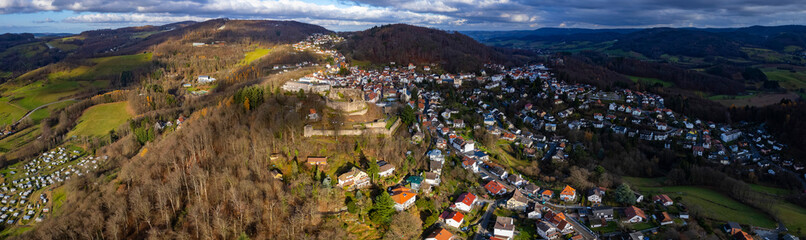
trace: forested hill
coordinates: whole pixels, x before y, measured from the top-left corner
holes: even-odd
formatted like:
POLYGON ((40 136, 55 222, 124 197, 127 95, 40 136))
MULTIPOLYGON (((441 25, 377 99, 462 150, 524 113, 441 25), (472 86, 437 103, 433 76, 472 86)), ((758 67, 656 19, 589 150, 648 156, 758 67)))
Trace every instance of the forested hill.
POLYGON ((72 36, 48 36, 37 38, 32 34, 6 34, 0 35, 0 64, 0 83, 18 76, 31 70, 67 59, 83 59, 143 53, 152 47, 167 42, 179 42, 189 44, 193 42, 208 43, 220 42, 269 45, 294 43, 302 40, 314 33, 334 33, 320 26, 293 21, 245 20, 215 19, 204 22, 194 22, 190 21, 173 23, 160 26, 143 26, 86 31, 72 36))
POLYGON ((168 41, 199 42, 203 43, 222 42, 263 43, 270 44, 299 42, 314 33, 333 33, 321 26, 291 21, 247 20, 215 19, 203 22, 181 22, 156 27, 152 26, 134 27, 111 30, 100 30, 84 32, 79 35, 85 38, 78 52, 81 56, 103 54, 130 54, 142 51, 152 46, 168 41))
POLYGON ((479 68, 485 63, 492 62, 505 63, 519 63, 526 61, 528 57, 512 52, 501 51, 484 45, 465 35, 458 32, 451 33, 435 29, 414 26, 403 24, 395 24, 371 28, 363 31, 342 33, 347 41, 339 46, 339 50, 349 58, 361 61, 368 61, 376 63, 383 63, 394 62, 405 65, 412 63, 419 65, 435 63, 440 65, 449 72, 471 71, 479 68))

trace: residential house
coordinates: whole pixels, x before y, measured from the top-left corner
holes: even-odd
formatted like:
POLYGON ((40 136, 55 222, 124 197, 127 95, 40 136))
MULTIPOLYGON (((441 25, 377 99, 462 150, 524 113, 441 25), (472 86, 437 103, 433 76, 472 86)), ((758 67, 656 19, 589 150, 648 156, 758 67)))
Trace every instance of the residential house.
POLYGON ((574 201, 576 197, 576 190, 568 185, 566 185, 566 186, 562 191, 560 194, 560 199, 567 202, 574 201))
POLYGON ((379 173, 378 173, 380 177, 386 177, 390 176, 394 173, 395 167, 394 165, 387 163, 384 161, 380 161, 386 164, 380 165, 379 163, 379 173))
POLYGON ((441 214, 439 218, 443 221, 444 221, 446 225, 456 228, 459 228, 463 222, 464 214, 460 212, 450 211, 451 210, 446 210, 441 214))
POLYGON ((470 170, 475 173, 478 173, 478 162, 466 156, 464 158, 463 156, 462 167, 469 170, 470 170))
POLYGON ((742 132, 737 130, 730 130, 732 131, 728 131, 721 134, 720 137, 724 143, 727 143, 735 140, 739 138, 742 134, 742 132))
POLYGON ((507 179, 508 182, 514 185, 519 186, 525 183, 526 182, 521 176, 514 174, 509 174, 506 179, 507 179))
POLYGON ((754 238, 749 234, 743 231, 740 231, 732 235, 733 239, 738 240, 754 240, 754 238))
POLYGON ((639 231, 628 234, 629 235, 629 239, 632 240, 645 240, 643 233, 639 231))
POLYGON ((490 173, 491 173, 496 176, 501 178, 504 179, 506 178, 508 174, 505 169, 499 166, 495 166, 490 169, 490 173))
POLYGON ((447 142, 446 140, 442 138, 438 138, 435 145, 437 149, 445 149, 447 146, 447 142))
POLYGON ((534 183, 528 182, 523 186, 524 187, 520 190, 525 194, 530 197, 536 197, 540 194, 539 193, 540 188, 536 185, 534 183))
POLYGON ((435 149, 428 152, 429 159, 433 161, 444 162, 444 155, 443 155, 441 150, 435 149))
POLYGON ((485 185, 485 189, 489 192, 494 195, 499 195, 504 194, 508 191, 507 190, 504 185, 494 180, 492 180, 485 185))
POLYGON ((426 183, 432 186, 439 186, 440 182, 441 182, 439 174, 432 172, 426 172, 425 174, 424 172, 425 183, 426 183))
POLYGON ((731 235, 735 234, 737 232, 742 231, 742 229, 740 225, 738 223, 734 222, 728 222, 724 225, 723 229, 725 232, 731 235))
POLYGON ((415 203, 417 194, 410 189, 402 186, 397 187, 392 189, 390 195, 393 200, 395 204, 394 208, 398 211, 403 211, 409 208, 415 203))
POLYGON ((662 212, 659 217, 659 221, 661 225, 667 225, 675 223, 673 221, 673 220, 667 212, 662 212))
POLYGON ((506 202, 506 208, 512 210, 523 212, 526 211, 527 205, 528 207, 529 200, 524 194, 519 191, 514 191, 514 193, 512 197, 506 202))
POLYGON ((556 227, 555 227, 549 223, 541 220, 537 224, 537 233, 544 239, 550 239, 548 240, 560 238, 560 236, 559 232, 556 227))
POLYGON ((496 220, 494 227, 494 236, 499 237, 506 239, 511 239, 514 235, 515 228, 513 219, 509 217, 503 217, 499 216, 496 220))
POLYGON ((316 110, 312 108, 311 108, 307 117, 310 120, 314 121, 318 121, 320 118, 316 110))
POLYGON ((308 164, 313 166, 314 165, 318 166, 319 165, 327 165, 327 157, 310 157, 310 155, 307 159, 307 162, 308 164))
POLYGON ((597 207, 591 209, 591 216, 596 217, 594 218, 599 218, 607 220, 612 220, 614 216, 614 211, 612 207, 597 207))
POLYGON ((501 138, 504 140, 510 141, 514 141, 516 139, 516 135, 512 133, 506 132, 504 133, 503 133, 501 138))
POLYGON ((624 222, 629 223, 635 223, 644 221, 646 218, 646 216, 642 210, 634 206, 630 206, 630 207, 625 208, 625 218, 624 222))
POLYGON ((461 211, 470 212, 475 204, 477 200, 477 198, 474 194, 467 192, 468 193, 463 193, 457 198, 455 203, 454 204, 455 208, 461 211))
POLYGON ((527 210, 528 211, 527 216, 528 219, 538 219, 542 218, 542 212, 543 205, 539 204, 540 203, 533 202, 528 209, 532 210, 531 211, 527 210))
POLYGON ((552 191, 548 189, 545 189, 540 192, 540 194, 542 199, 545 200, 551 199, 553 196, 553 191, 552 191))
POLYGON ((426 237, 425 240, 451 240, 455 239, 453 234, 447 230, 443 228, 438 228, 433 232, 426 237))
POLYGON ((595 204, 601 204, 605 192, 603 188, 600 188, 596 187, 598 188, 593 188, 588 191, 588 201, 595 204))
POLYGON ((349 189, 359 189, 370 185, 370 179, 367 173, 366 173, 354 167, 349 171, 339 176, 337 181, 339 182, 337 186, 341 187, 345 187, 349 189))
POLYGON ((201 75, 197 77, 197 82, 202 83, 209 83, 215 81, 216 81, 216 79, 211 77, 207 75, 201 75))
POLYGON ((431 172, 438 174, 442 174, 441 173, 443 167, 443 163, 444 162, 431 160, 429 163, 430 168, 431 172))
POLYGON ((664 194, 659 194, 661 195, 657 195, 653 196, 653 202, 660 203, 664 206, 669 206, 673 205, 674 202, 673 201, 668 195, 664 194))
POLYGON ((410 187, 414 190, 417 191, 419 190, 423 182, 423 178, 424 177, 415 175, 416 176, 410 176, 406 178, 406 182, 408 182, 410 187))

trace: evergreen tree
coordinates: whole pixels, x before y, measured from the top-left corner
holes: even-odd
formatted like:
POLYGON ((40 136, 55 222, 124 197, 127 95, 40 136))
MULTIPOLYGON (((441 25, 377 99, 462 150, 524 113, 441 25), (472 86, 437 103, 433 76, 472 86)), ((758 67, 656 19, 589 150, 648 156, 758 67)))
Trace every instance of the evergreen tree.
POLYGON ((370 219, 374 222, 380 224, 388 224, 391 219, 391 215, 395 213, 394 202, 388 192, 384 191, 383 193, 376 197, 374 205, 370 213, 370 219))
POLYGON ((614 197, 616 201, 623 204, 632 205, 636 203, 636 197, 634 193, 629 186, 625 183, 623 183, 617 188, 615 192, 614 197))

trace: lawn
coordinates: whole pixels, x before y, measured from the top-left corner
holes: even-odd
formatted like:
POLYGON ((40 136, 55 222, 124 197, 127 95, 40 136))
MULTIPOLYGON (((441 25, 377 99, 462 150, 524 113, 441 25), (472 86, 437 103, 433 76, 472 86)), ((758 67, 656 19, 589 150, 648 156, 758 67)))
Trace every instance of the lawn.
POLYGON ((631 228, 639 231, 641 230, 645 230, 650 228, 655 227, 655 225, 649 222, 642 222, 640 223, 631 224, 630 227, 631 228))
POLYGON ((594 232, 601 233, 609 233, 614 232, 618 230, 618 223, 617 223, 614 221, 608 221, 606 226, 599 227, 595 228, 591 228, 594 232))
POLYGON ((0 125, 5 125, 13 123, 19 119, 27 113, 26 109, 24 109, 4 101, 0 101, 0 125))
POLYGON ((649 82, 651 85, 660 84, 664 87, 670 87, 674 85, 672 82, 665 81, 655 78, 651 78, 632 76, 626 76, 631 80, 636 83, 641 82, 649 82))
POLYGON ((271 49, 265 48, 259 48, 259 47, 254 50, 247 53, 245 55, 244 59, 239 62, 239 64, 243 65, 247 65, 256 60, 268 54, 270 50, 271 49))
POLYGON ((720 221, 734 221, 745 224, 768 228, 773 228, 776 226, 775 221, 764 213, 756 209, 739 202, 725 195, 703 187, 689 186, 655 187, 642 187, 635 187, 645 194, 655 194, 664 193, 673 198, 680 196, 682 198, 682 202, 691 208, 697 206, 703 216, 720 221))
POLYGON ((103 136, 109 133, 109 131, 115 129, 122 124, 124 124, 133 115, 127 111, 127 102, 116 102, 112 103, 102 104, 91 107, 84 111, 76 126, 71 132, 67 134, 68 137, 75 136, 103 136))

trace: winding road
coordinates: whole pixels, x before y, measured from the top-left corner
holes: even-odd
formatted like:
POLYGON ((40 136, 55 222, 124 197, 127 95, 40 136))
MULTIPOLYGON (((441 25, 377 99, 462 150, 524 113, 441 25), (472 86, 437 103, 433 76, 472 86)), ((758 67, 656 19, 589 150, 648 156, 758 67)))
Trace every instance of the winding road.
POLYGON ((68 98, 70 99, 65 99, 53 102, 48 103, 35 108, 29 111, 22 117, 13 124, 14 125, 16 126, 17 125, 23 120, 28 117, 34 112, 40 109, 48 106, 54 104, 61 103, 63 102, 77 100, 74 98, 68 98))

